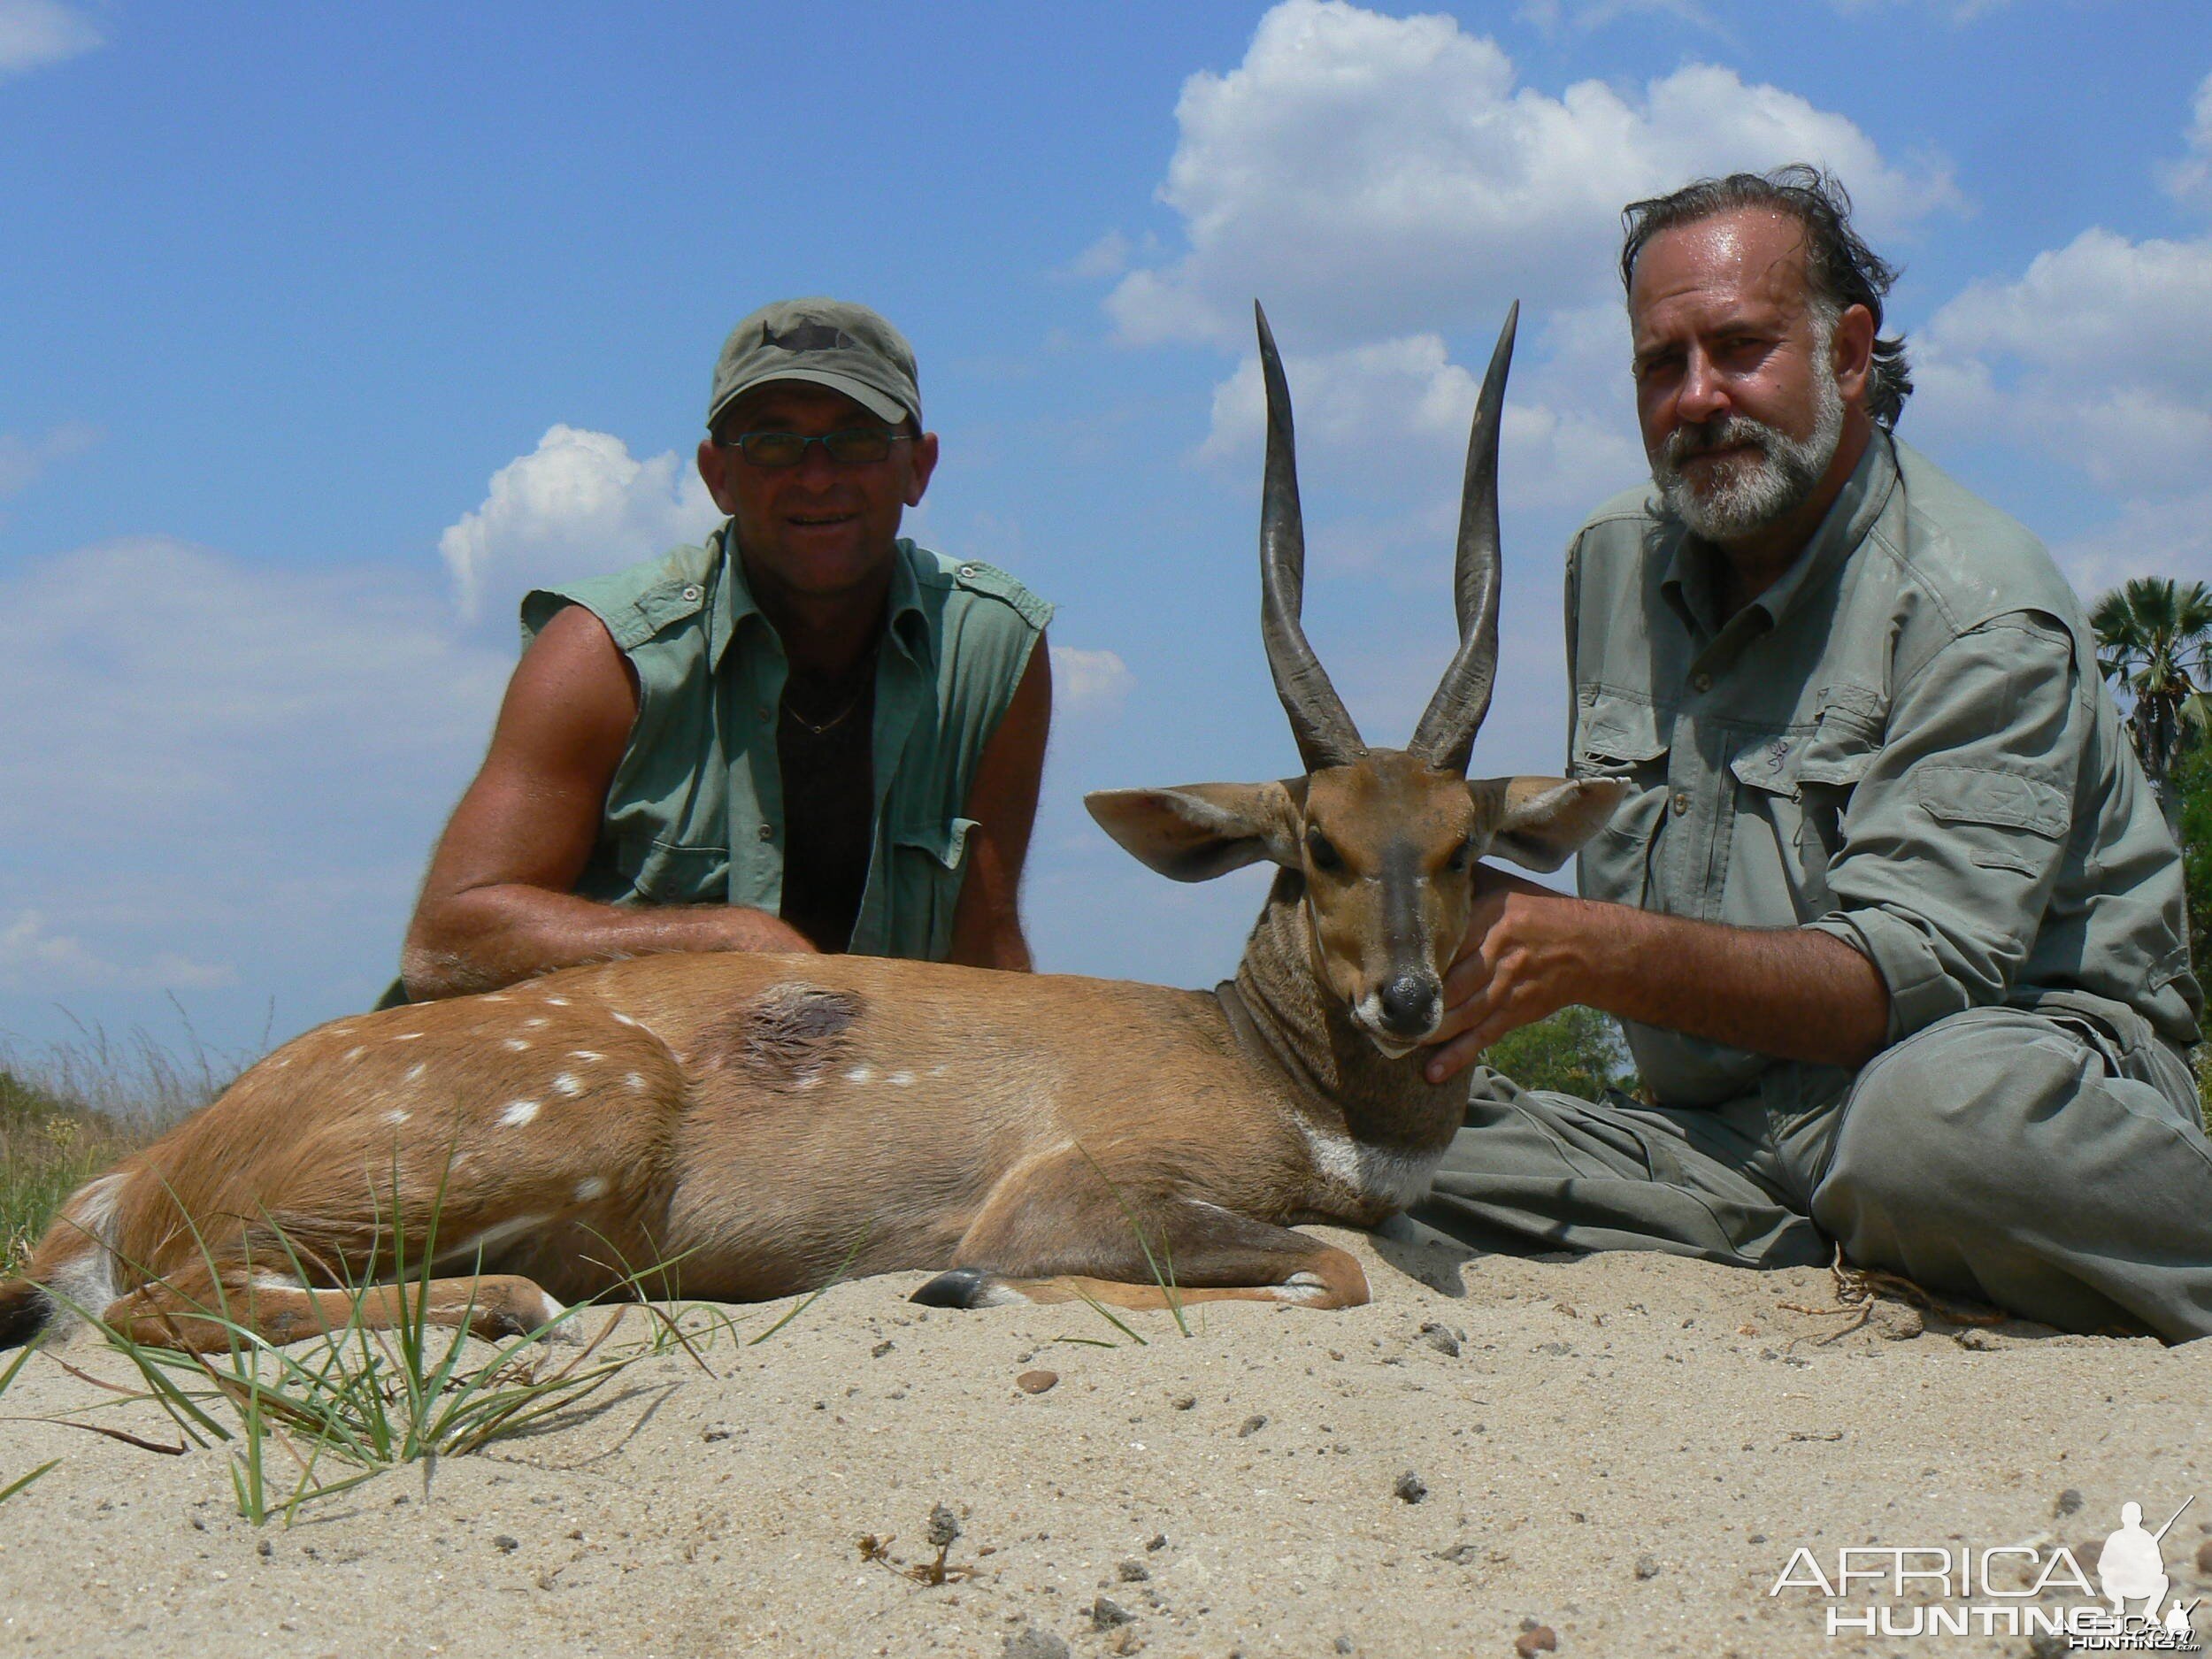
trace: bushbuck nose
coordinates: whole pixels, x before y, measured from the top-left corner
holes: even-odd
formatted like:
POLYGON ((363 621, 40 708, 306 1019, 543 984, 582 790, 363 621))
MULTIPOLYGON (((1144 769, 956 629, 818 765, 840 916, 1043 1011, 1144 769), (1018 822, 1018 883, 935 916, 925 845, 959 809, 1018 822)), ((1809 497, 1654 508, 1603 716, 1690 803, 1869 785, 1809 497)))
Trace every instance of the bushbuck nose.
POLYGON ((1392 1034, 1411 1038, 1425 1036, 1432 1027, 1438 1018, 1441 987, 1432 975, 1409 971, 1393 976, 1381 988, 1379 997, 1383 1023, 1392 1034))

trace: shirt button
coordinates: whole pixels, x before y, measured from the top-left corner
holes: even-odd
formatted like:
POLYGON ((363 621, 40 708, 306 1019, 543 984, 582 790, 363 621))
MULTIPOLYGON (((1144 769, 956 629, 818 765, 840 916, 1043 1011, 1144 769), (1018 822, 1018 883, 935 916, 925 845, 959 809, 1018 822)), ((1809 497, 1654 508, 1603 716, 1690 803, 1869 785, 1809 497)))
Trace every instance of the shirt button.
POLYGON ((681 591, 681 597, 686 602, 696 602, 701 596, 702 589, 695 584, 684 588, 681 591))
POLYGON ((1704 693, 1711 688, 1712 678, 1709 673, 1701 672, 1694 676, 1691 682, 1693 689, 1699 693, 1704 693))
POLYGON ((1690 796, 1686 792, 1678 791, 1671 796, 1671 812, 1678 817, 1686 814, 1690 807, 1690 796))
POLYGON ((774 830, 772 825, 763 823, 757 827, 757 838, 763 842, 773 841, 774 837, 774 830))
POLYGON ((957 567, 957 575, 965 578, 972 578, 977 574, 978 567, 972 564, 964 564, 957 567))

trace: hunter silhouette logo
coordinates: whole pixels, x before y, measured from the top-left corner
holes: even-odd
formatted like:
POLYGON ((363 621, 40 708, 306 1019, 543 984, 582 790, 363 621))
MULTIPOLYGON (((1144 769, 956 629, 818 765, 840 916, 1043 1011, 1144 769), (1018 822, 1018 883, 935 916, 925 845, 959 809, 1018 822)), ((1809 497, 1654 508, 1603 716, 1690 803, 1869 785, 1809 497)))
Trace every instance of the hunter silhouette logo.
POLYGON ((2198 1602, 2167 1601, 2171 1582, 2165 1570, 2162 1544, 2167 1533, 2194 1501, 2193 1494, 2154 1533, 2143 1528, 2141 1506, 2131 1501, 2122 1505, 2120 1529, 2107 1536, 2098 1563, 2099 1586, 2115 1617, 2124 1624, 2129 1617, 2127 1603, 2139 1599, 2143 1603, 2139 1611, 2145 1624, 2189 1639, 2193 1635, 2191 1616, 2198 1602), (2168 1609, 2162 1620, 2159 1616, 2162 1606, 2168 1609))

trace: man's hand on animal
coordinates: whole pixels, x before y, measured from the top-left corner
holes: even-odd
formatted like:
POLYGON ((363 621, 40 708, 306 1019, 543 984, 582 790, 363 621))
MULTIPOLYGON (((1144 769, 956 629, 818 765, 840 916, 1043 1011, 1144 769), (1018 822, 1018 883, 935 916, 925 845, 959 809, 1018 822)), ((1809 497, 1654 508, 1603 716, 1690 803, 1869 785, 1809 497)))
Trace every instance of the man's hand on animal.
POLYGON ((1888 1017, 1888 995, 1878 973, 1863 955, 1831 938, 1789 930, 1748 930, 1686 920, 1569 895, 1487 867, 1478 872, 1468 933, 1446 979, 1447 1010, 1427 1070, 1434 1083, 1459 1074, 1506 1034, 1573 1004, 1592 1006, 1647 1025, 1788 1059, 1855 1068, 1881 1047, 1888 1017))

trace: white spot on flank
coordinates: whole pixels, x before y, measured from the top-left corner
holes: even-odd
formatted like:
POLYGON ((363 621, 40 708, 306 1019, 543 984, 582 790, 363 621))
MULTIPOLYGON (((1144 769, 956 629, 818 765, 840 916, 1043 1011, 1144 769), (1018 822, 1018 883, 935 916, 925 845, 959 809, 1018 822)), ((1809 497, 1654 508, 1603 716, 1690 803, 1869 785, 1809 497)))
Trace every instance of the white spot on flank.
POLYGON ((625 1013, 616 1011, 611 1014, 611 1018, 618 1022, 631 1026, 643 1028, 641 1022, 625 1013))
POLYGON ((292 1056, 287 1054, 275 1057, 271 1063, 275 1068, 281 1068, 288 1066, 291 1063, 292 1056))
POLYGON ((503 1003, 509 1000, 505 995, 497 994, 485 995, 480 1000, 488 1003, 503 1003))
POLYGON ((425 1033, 419 1031, 415 1031, 400 1033, 394 1037, 393 1041, 406 1041, 418 1040, 422 1037, 425 1033))
POLYGON ((511 1038, 503 1041, 503 1047, 511 1051, 518 1052, 526 1050, 532 1046, 526 1039, 511 1038))
POLYGON ((942 1064, 930 1067, 927 1075, 933 1077, 945 1075, 948 1068, 942 1064))
POLYGON ((412 1082, 419 1079, 426 1071, 426 1063, 417 1063, 407 1071, 403 1077, 404 1081, 412 1082))
POLYGON ((843 1074, 846 1080, 855 1084, 865 1084, 872 1080, 875 1074, 872 1067, 863 1064, 850 1069, 843 1074))
POLYGON ((608 1192, 609 1183, 604 1178, 594 1176, 584 1179, 578 1183, 575 1189, 575 1197, 580 1202, 592 1202, 603 1196, 608 1192))
POLYGON ((565 998, 557 996, 552 996, 545 999, 547 1005, 557 1007, 566 1007, 570 1005, 569 1000, 565 998))
POLYGON ((597 1051, 585 1050, 571 1051, 569 1058, 588 1062, 595 1062, 604 1059, 604 1055, 597 1051))
POLYGON ((395 1125, 403 1125, 411 1119, 411 1113, 403 1110, 395 1110, 386 1113, 386 1121, 395 1125))
POLYGON ((357 1046, 349 1049, 342 1057, 345 1063, 351 1063, 359 1059, 365 1052, 365 1048, 357 1046))
POLYGON ((510 1104, 501 1115, 499 1121, 503 1126, 522 1126, 532 1121, 538 1114, 541 1109, 540 1102, 534 1100, 521 1100, 510 1104))
POLYGON ((581 1082, 572 1074, 565 1072, 556 1077, 550 1087, 555 1092, 570 1096, 580 1094, 584 1087, 581 1082))
POLYGON ((646 1087, 646 1080, 641 1073, 634 1071, 627 1074, 625 1080, 627 1087, 634 1091, 642 1091, 646 1087))
POLYGON ((887 1074, 886 1080, 892 1085, 903 1087, 910 1085, 915 1081, 914 1074, 908 1071, 897 1071, 887 1074))
POLYGON ((525 1028, 531 1028, 542 1027, 549 1023, 548 1018, 541 1016, 533 1018, 525 1021, 525 1028))

